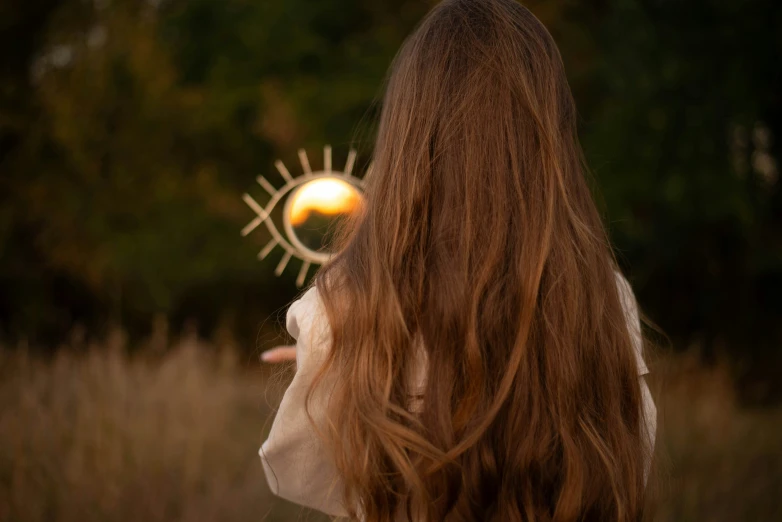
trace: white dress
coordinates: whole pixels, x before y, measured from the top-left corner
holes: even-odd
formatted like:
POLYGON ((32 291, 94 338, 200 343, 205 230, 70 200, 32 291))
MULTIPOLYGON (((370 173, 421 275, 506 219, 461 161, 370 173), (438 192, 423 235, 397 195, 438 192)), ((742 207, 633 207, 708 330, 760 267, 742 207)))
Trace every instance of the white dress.
MULTIPOLYGON (((305 412, 305 397, 312 379, 328 352, 330 332, 324 309, 316 288, 312 288, 288 308, 286 325, 288 331, 296 340, 297 371, 282 400, 268 436, 259 452, 270 489, 276 495, 292 502, 316 509, 333 516, 347 516, 341 502, 339 479, 335 469, 313 429, 305 412)), ((631 287, 624 277, 617 273, 617 283, 636 351, 639 377, 649 371, 642 355, 642 340, 636 302, 631 287)), ((656 438, 657 411, 645 379, 640 379, 646 427, 649 438, 647 465, 647 475, 656 438)), ((322 397, 314 396, 311 411, 319 426, 324 412, 322 397)), ((425 364, 420 364, 422 371, 418 373, 419 387, 423 387, 420 380, 425 378, 425 364)))

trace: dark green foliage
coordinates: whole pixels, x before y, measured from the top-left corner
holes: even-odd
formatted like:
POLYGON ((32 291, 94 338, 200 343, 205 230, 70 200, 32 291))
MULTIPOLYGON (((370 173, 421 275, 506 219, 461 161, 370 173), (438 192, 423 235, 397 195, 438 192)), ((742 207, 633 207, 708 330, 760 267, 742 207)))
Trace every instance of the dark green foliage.
MULTIPOLYGON (((1 6, 0 129, 0 334, 10 340, 23 337, 52 346, 77 323, 96 333, 112 322, 123 322, 143 336, 154 315, 165 313, 181 323, 195 317, 205 335, 227 316, 252 350, 259 325, 295 295, 295 265, 279 281, 271 274, 279 256, 258 263, 254 256, 268 239, 260 229, 244 240, 237 231, 253 217, 240 198, 260 172, 278 182, 272 161, 280 156, 294 170, 296 148, 306 147, 314 164, 324 143, 333 144, 337 166, 353 143, 365 162, 371 147, 372 127, 386 69, 402 40, 435 2, 334 0, 171 0, 162 2, 33 0, 1 6)), ((581 113, 583 141, 616 247, 647 314, 671 336, 675 348, 702 347, 708 359, 727 353, 752 375, 765 373, 767 383, 782 356, 782 207, 779 178, 782 125, 782 6, 773 0, 675 2, 670 0, 603 0, 599 2, 528 1, 559 42, 581 113)), ((769 396, 767 389, 746 389, 756 398, 769 396)))

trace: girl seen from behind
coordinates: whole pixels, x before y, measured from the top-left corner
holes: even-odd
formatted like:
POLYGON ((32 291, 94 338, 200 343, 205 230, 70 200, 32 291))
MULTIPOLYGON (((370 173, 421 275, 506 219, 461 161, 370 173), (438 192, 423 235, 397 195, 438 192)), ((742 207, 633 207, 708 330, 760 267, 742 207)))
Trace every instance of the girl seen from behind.
POLYGON ((285 394, 261 453, 269 485, 277 495, 324 512, 362 521, 632 521, 641 519, 656 430, 656 411, 643 376, 648 372, 642 356, 642 338, 633 291, 618 270, 607 235, 589 190, 576 133, 576 111, 557 47, 544 26, 526 9, 512 0, 448 0, 438 5, 407 40, 394 61, 386 87, 365 204, 358 218, 344 227, 337 254, 319 271, 310 290, 288 310, 287 328, 296 339, 297 373, 285 394))

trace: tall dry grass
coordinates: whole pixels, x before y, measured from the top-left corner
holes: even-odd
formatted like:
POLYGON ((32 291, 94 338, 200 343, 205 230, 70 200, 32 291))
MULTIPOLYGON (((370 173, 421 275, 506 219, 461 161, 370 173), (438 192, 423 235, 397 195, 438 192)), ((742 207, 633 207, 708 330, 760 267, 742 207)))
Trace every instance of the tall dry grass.
POLYGON ((656 457, 662 472, 662 496, 656 520, 688 522, 727 522, 782 521, 782 408, 751 409, 740 407, 729 370, 725 363, 706 370, 692 354, 662 360, 653 383, 659 414, 659 441, 656 457))
MULTIPOLYGON (((129 358, 122 342, 110 341, 103 346, 74 351, 65 349, 47 361, 18 350, 0 352, 0 521, 238 521, 327 520, 270 496, 256 452, 282 387, 272 384, 256 362, 238 361, 231 350, 218 350, 192 339, 160 351, 148 350, 129 358)), ((737 406, 728 375, 723 369, 704 370, 687 357, 667 360, 655 380, 660 418, 659 448, 667 485, 656 521, 782 521, 782 410, 747 411, 737 406)))
POLYGON ((193 339, 179 343, 164 354, 128 356, 121 341, 90 348, 79 354, 64 350, 46 361, 19 351, 0 351, 0 521, 231 521, 291 520, 300 510, 270 495, 257 454, 274 402, 279 400, 279 388, 267 391, 263 373, 247 371, 230 350, 219 351, 193 339))

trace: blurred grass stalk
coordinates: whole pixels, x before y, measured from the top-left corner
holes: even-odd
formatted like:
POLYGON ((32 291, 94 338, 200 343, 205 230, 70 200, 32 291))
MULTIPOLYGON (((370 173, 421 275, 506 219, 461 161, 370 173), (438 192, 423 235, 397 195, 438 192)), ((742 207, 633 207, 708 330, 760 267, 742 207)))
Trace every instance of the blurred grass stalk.
MULTIPOLYGON (((302 510, 271 497, 256 453, 283 387, 254 362, 240 362, 230 344, 208 344, 191 335, 165 348, 159 339, 129 357, 123 335, 118 331, 99 346, 61 349, 54 358, 45 360, 29 355, 24 349, 0 350, 0 520, 7 521, 219 521, 297 520, 302 510)), ((654 383, 661 417, 658 449, 667 456, 661 462, 666 482, 657 521, 727 521, 782 520, 782 443, 782 410, 746 411, 738 406, 725 368, 703 369, 692 357, 680 356, 664 361, 654 383)), ((327 520, 311 512, 306 520, 327 520)))

